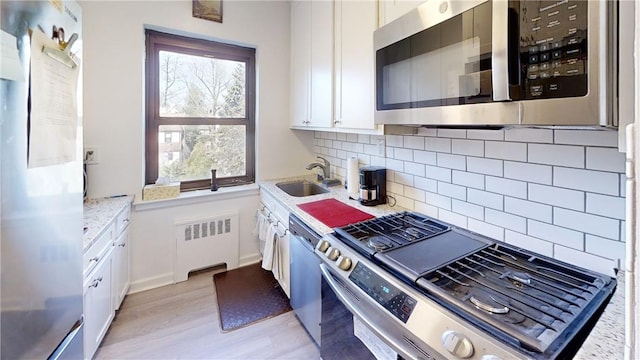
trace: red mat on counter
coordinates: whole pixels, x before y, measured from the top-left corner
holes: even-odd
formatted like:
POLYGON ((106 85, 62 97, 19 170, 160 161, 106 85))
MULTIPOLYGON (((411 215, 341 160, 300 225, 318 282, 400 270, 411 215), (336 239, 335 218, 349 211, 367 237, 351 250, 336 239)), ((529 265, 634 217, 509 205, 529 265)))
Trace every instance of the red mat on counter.
POLYGON ((373 218, 374 216, 343 203, 335 199, 326 199, 308 203, 300 204, 297 206, 330 228, 340 227, 373 218))

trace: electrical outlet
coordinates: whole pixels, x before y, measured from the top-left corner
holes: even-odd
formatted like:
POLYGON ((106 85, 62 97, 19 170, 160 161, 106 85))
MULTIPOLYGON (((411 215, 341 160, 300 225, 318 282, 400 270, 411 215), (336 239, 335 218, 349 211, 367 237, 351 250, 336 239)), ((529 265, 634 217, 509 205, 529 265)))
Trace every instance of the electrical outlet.
POLYGON ((376 141, 377 151, 377 156, 381 157, 385 157, 385 140, 383 136, 382 138, 378 138, 376 141))
POLYGON ((84 163, 88 165, 99 164, 99 153, 97 148, 84 148, 84 158, 83 156, 84 163))

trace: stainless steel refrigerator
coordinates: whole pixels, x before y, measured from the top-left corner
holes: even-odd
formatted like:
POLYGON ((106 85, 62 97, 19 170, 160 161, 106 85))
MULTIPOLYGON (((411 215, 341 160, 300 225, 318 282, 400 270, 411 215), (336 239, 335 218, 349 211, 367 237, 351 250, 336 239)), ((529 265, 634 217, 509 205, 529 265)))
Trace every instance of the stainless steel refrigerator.
MULTIPOLYGON (((1 256, 1 297, 0 358, 5 359, 78 359, 83 357, 82 243, 83 223, 82 128, 81 115, 77 117, 72 156, 56 164, 43 166, 28 166, 30 144, 45 147, 54 145, 60 140, 53 133, 45 143, 34 144, 31 94, 36 90, 30 86, 34 72, 32 61, 34 54, 30 45, 29 31, 39 30, 50 38, 53 34, 53 27, 63 28, 66 41, 76 32, 80 37, 70 50, 81 59, 81 8, 77 3, 57 0, 29 2, 1 0, 0 5, 0 25, 2 32, 2 44, 0 64, 0 128, 1 150, 0 154, 1 218, 0 248, 1 256)), ((75 95, 77 102, 76 115, 81 111, 81 79, 75 95)), ((51 94, 51 96, 65 96, 65 94, 51 94)))

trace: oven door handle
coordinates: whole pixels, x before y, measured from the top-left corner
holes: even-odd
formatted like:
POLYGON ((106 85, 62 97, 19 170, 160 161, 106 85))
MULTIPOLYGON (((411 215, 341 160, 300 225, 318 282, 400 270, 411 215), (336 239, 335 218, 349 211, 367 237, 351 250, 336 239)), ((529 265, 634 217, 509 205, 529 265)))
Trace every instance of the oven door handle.
POLYGON ((381 338, 381 340, 401 354, 403 358, 418 359, 413 352, 409 351, 393 338, 382 332, 379 326, 378 326, 365 314, 359 308, 348 296, 346 292, 343 288, 333 277, 328 267, 324 264, 320 264, 321 273, 323 277, 339 299, 351 313, 359 319, 372 331, 381 338))

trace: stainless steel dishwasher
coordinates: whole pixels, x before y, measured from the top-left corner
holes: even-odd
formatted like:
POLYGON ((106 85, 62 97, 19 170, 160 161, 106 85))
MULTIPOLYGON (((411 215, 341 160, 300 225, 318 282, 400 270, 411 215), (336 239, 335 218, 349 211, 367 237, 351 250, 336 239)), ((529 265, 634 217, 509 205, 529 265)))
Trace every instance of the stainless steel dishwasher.
POLYGON ((321 332, 320 326, 322 306, 321 291, 321 278, 320 261, 314 251, 316 245, 322 238, 294 215, 289 216, 289 230, 291 234, 290 245, 290 282, 291 290, 290 303, 296 315, 317 345, 320 346, 321 332))

